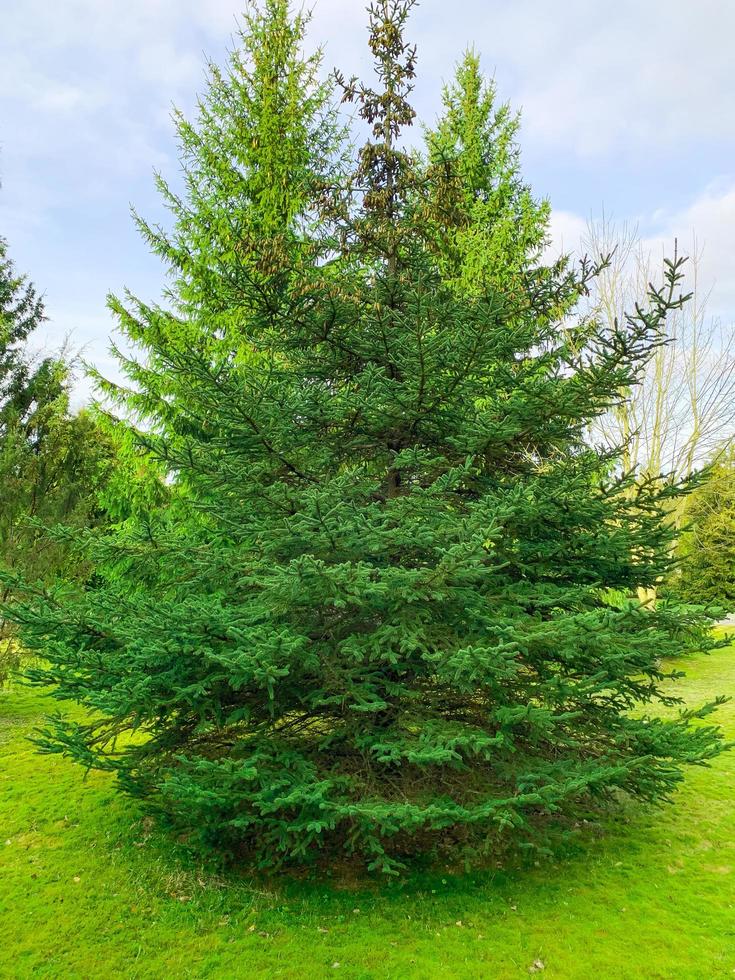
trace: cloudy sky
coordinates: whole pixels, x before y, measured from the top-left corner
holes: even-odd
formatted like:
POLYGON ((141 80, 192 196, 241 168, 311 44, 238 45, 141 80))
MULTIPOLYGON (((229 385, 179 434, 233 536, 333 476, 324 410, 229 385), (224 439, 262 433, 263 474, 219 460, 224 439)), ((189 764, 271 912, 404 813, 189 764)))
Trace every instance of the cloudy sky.
MULTIPOLYGON (((525 173, 538 195, 550 197, 554 211, 554 233, 565 247, 575 247, 587 219, 602 215, 634 224, 657 249, 677 236, 687 245, 695 234, 704 251, 703 276, 711 287, 710 312, 735 321, 735 73, 732 66, 735 4, 722 0, 494 0, 424 0, 412 15, 411 34, 420 49, 416 106, 425 120, 436 114, 441 86, 468 43, 482 53, 484 70, 495 77, 500 95, 522 111, 521 141, 525 173)), ((0 233, 9 240, 13 259, 45 292, 49 317, 43 340, 51 348, 67 336, 106 372, 114 372, 107 352, 112 324, 104 306, 106 293, 127 287, 149 300, 160 294, 163 270, 135 234, 128 211, 131 204, 153 220, 162 215, 151 181, 153 167, 174 175, 178 164, 169 113, 172 103, 189 110, 202 87, 204 55, 223 60, 243 0, 0 0, 0 233)), ((311 39, 324 45, 326 65, 366 74, 364 0, 315 0, 311 39)))

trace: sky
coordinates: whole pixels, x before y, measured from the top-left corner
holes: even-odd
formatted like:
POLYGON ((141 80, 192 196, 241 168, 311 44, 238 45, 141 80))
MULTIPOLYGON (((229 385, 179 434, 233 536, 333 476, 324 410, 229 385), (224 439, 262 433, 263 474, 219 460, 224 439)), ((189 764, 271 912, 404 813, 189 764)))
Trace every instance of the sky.
MULTIPOLYGON (((467 45, 480 52, 484 71, 495 79, 499 95, 523 113, 520 137, 524 174, 538 196, 549 197, 553 210, 552 230, 557 247, 576 249, 587 222, 602 217, 636 228, 655 253, 671 252, 675 236, 686 252, 695 237, 702 254, 700 278, 711 291, 707 310, 728 325, 735 322, 735 73, 732 66, 735 4, 722 0, 423 0, 412 13, 408 32, 419 48, 415 104, 420 118, 431 122, 438 111, 442 85, 467 45)), ((149 301, 161 296, 164 270, 137 235, 130 216, 131 204, 147 219, 166 220, 152 182, 154 168, 175 179, 179 164, 170 113, 173 104, 190 113, 204 85, 206 57, 223 62, 244 3, 237 0, 0 0, 0 231, 19 270, 27 272, 45 295, 48 318, 37 343, 52 351, 66 339, 111 378, 117 373, 108 349, 114 324, 106 309, 106 294, 128 289, 149 301)), ((365 0, 314 0, 309 44, 323 44, 325 67, 368 76, 365 0)), ((88 397, 89 385, 80 378, 76 399, 88 397)))

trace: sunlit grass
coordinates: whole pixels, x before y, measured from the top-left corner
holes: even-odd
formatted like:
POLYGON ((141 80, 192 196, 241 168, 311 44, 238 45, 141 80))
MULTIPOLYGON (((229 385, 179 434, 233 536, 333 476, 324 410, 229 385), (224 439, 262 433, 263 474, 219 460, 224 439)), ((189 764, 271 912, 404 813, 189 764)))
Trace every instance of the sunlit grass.
MULTIPOLYGON (((468 876, 441 872, 350 888, 322 882, 258 882, 216 877, 185 868, 169 844, 147 833, 133 803, 116 795, 107 776, 92 773, 85 782, 79 769, 57 756, 39 756, 24 737, 39 723, 48 704, 40 694, 17 688, 0 696, 0 975, 5 977, 124 978, 203 977, 498 978, 527 976, 530 969, 558 978, 715 978, 735 975, 735 751, 719 758, 712 767, 691 770, 674 806, 660 810, 632 808, 588 829, 573 853, 511 872, 498 869, 468 876)), ((687 678, 678 686, 688 702, 699 703, 719 693, 735 693, 735 648, 686 662, 687 678)), ((735 738, 735 707, 730 702, 718 714, 718 719, 735 738)))

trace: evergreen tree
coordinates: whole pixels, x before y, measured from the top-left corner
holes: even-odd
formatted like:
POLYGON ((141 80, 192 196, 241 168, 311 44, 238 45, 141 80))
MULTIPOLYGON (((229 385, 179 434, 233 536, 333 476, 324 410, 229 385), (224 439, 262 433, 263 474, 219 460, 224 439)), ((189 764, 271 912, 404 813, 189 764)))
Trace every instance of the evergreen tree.
POLYGON ((677 551, 680 565, 672 579, 672 588, 690 602, 711 604, 724 607, 729 611, 735 610, 735 453, 731 450, 715 462, 709 470, 705 479, 686 501, 683 513, 683 530, 677 551))
POLYGON ((679 262, 667 264, 665 285, 623 323, 606 326, 585 317, 571 327, 567 315, 596 268, 541 265, 546 214, 519 180, 510 115, 496 116, 472 58, 465 62, 425 156, 405 147, 416 54, 402 36, 411 2, 380 0, 369 12, 377 88, 336 76, 371 133, 347 171, 327 89, 317 81, 317 62, 300 55, 304 21, 290 18, 285 0, 272 0, 252 14, 227 74, 215 73, 197 128, 180 123, 187 177, 184 197, 167 195, 176 219, 173 236, 143 229, 174 272, 169 308, 113 303, 144 358, 126 365, 137 390, 116 394, 146 418, 136 442, 167 471, 175 499, 164 514, 142 507, 116 532, 86 537, 96 575, 83 594, 51 589, 13 607, 25 640, 48 659, 31 678, 96 711, 90 722, 54 718, 41 743, 88 766, 107 769, 192 845, 230 854, 254 853, 263 866, 306 860, 322 849, 346 848, 386 872, 400 867, 402 855, 453 840, 473 851, 496 847, 499 838, 533 841, 541 816, 575 813, 580 804, 630 794, 648 801, 668 798, 688 763, 702 763, 722 749, 717 729, 693 723, 714 705, 662 719, 645 706, 678 703, 664 686, 666 656, 711 647, 707 621, 695 611, 663 603, 648 611, 634 597, 669 571, 671 536, 664 510, 681 489, 620 472, 616 458, 584 444, 589 424, 635 382, 658 341, 666 312, 678 305, 679 262), (628 597, 611 606, 610 589, 628 597))
POLYGON ((26 341, 44 320, 43 304, 34 287, 25 276, 17 274, 13 263, 8 254, 7 242, 0 236, 0 435, 4 434, 11 420, 24 419, 37 399, 36 390, 41 397, 52 383, 55 375, 51 362, 45 361, 35 366, 35 372, 27 353, 26 341))
MULTIPOLYGON (((88 411, 72 413, 69 404, 70 367, 63 355, 36 359, 28 352, 28 340, 45 318, 42 301, 26 278, 17 275, 7 253, 7 244, 0 238, 0 487, 0 565, 8 572, 24 575, 29 580, 52 580, 62 569, 67 580, 83 574, 83 565, 76 566, 71 556, 70 543, 65 533, 55 537, 44 532, 43 526, 62 524, 67 528, 85 526, 99 518, 98 495, 113 452, 94 415, 88 411)), ((0 682, 21 660, 9 623, 0 618, 0 682)), ((12 586, 8 578, 0 596, 4 602, 12 596, 12 586)))
POLYGON ((429 162, 431 206, 425 215, 434 232, 434 244, 441 257, 443 278, 454 281, 461 292, 486 290, 491 284, 507 290, 514 288, 511 280, 538 263, 541 250, 546 243, 550 209, 547 202, 537 202, 520 174, 519 150, 516 140, 520 120, 507 103, 496 107, 496 87, 483 79, 477 54, 469 50, 457 67, 453 82, 445 87, 443 94, 443 111, 434 129, 427 130, 425 136, 429 162))

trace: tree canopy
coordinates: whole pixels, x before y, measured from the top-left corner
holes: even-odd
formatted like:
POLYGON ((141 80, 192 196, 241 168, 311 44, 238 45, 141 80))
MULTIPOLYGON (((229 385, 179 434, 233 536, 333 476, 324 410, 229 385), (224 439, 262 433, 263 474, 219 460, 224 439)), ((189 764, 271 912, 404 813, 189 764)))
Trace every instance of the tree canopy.
POLYGON ((646 609, 635 596, 669 572, 672 532, 664 513, 683 488, 620 471, 618 450, 596 450, 584 441, 589 425, 635 384, 659 343, 666 314, 681 305, 679 261, 667 263, 662 285, 620 323, 572 314, 600 264, 544 261, 548 212, 520 178, 515 119, 481 77, 476 56, 467 55, 446 91, 443 114, 418 149, 406 140, 417 54, 403 37, 411 2, 380 0, 370 10, 369 46, 375 63, 375 86, 336 74, 335 87, 319 80, 319 57, 302 54, 305 17, 292 17, 284 0, 249 11, 226 72, 213 67, 196 123, 177 120, 185 183, 180 195, 159 181, 173 217, 172 231, 139 225, 168 268, 170 284, 163 304, 113 299, 111 305, 140 356, 122 359, 131 385, 104 387, 138 422, 130 437, 164 475, 175 506, 142 503, 115 528, 83 536, 94 575, 83 590, 49 588, 12 607, 26 643, 48 658, 30 677, 94 711, 93 721, 55 717, 40 742, 88 766, 106 769, 192 846, 273 866, 340 849, 361 855, 371 868, 395 872, 408 854, 451 844, 471 855, 494 849, 502 839, 537 841, 545 820, 626 793, 649 801, 669 798, 686 764, 705 762, 723 747, 716 728, 698 723, 715 705, 659 718, 646 706, 677 703, 662 684, 675 675, 661 658, 711 646, 707 620, 695 609, 664 603, 646 609), (339 93, 368 131, 363 145, 353 150, 336 113, 339 93))
POLYGON ((671 579, 672 587, 690 602, 709 603, 731 612, 735 606, 735 450, 730 450, 718 456, 708 469, 704 478, 696 490, 686 498, 682 519, 683 527, 676 553, 680 563, 671 579))

